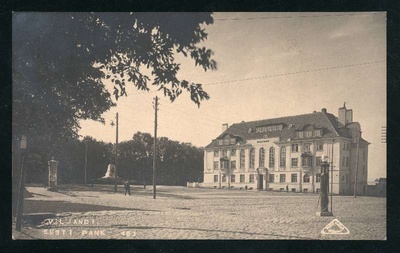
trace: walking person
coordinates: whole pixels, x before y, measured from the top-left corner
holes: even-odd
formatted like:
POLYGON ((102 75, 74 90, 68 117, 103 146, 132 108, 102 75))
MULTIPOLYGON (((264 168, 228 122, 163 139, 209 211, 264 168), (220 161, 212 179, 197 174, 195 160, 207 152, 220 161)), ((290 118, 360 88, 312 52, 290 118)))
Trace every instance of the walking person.
POLYGON ((288 185, 286 185, 286 192, 288 192, 288 185))
POLYGON ((146 181, 144 181, 144 189, 146 189, 146 181))
POLYGON ((131 195, 130 192, 130 184, 129 180, 126 180, 124 183, 125 193, 125 197, 127 193, 130 195, 131 195))

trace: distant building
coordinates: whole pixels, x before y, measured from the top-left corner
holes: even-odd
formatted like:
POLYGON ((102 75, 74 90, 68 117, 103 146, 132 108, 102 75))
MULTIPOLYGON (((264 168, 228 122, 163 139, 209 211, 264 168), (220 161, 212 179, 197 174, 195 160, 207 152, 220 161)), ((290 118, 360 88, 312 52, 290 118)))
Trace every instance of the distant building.
POLYGON ((367 195, 372 196, 378 196, 385 197, 386 195, 387 184, 386 183, 386 178, 380 178, 368 183, 367 190, 367 195))
POLYGON ((361 195, 366 193, 368 169, 368 142, 361 138, 361 127, 359 123, 353 121, 353 114, 351 109, 347 109, 345 105, 338 110, 338 117, 326 111, 326 109, 308 114, 238 123, 228 127, 227 123, 222 126, 222 133, 207 146, 204 151, 204 178, 203 187, 225 188, 229 186, 237 188, 248 188, 281 191, 310 192, 320 192, 320 168, 322 156, 327 155, 333 171, 333 194, 353 194, 356 168, 356 155, 358 135, 360 136, 359 149, 359 158, 357 180, 357 193, 361 195))

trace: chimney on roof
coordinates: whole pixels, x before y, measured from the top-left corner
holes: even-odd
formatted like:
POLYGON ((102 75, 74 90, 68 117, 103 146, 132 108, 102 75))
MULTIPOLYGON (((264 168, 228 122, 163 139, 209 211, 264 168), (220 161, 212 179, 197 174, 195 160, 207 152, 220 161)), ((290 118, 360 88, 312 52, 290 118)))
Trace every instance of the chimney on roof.
POLYGON ((326 108, 322 108, 321 111, 323 113, 327 113, 327 112, 326 108))
POLYGON ((345 105, 347 103, 345 102, 343 106, 338 109, 338 120, 341 124, 345 125, 353 122, 353 114, 352 109, 347 109, 345 105))
POLYGON ((228 124, 226 123, 224 124, 222 124, 222 132, 225 132, 228 128, 228 124))

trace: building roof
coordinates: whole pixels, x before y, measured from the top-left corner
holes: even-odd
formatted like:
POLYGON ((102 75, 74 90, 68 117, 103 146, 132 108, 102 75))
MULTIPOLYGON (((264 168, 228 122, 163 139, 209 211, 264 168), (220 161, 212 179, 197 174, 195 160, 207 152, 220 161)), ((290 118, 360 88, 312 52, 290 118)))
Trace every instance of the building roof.
POLYGON ((222 138, 227 134, 240 137, 244 142, 248 140, 272 138, 279 137, 281 141, 286 141, 289 139, 297 139, 296 131, 300 131, 305 129, 310 126, 316 129, 323 129, 321 138, 325 138, 342 137, 349 138, 349 132, 347 128, 338 122, 336 117, 332 114, 324 112, 314 112, 314 113, 292 116, 246 122, 237 123, 232 125, 226 130, 218 136, 216 140, 213 140, 206 148, 218 146, 217 140, 222 138), (256 132, 256 127, 272 125, 277 125, 282 123, 283 127, 282 130, 262 132, 256 132))

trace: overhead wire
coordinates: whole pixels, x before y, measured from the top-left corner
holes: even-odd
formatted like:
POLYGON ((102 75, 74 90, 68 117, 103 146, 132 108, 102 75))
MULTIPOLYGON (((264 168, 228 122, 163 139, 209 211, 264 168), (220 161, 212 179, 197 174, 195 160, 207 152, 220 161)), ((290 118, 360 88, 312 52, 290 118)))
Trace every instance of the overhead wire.
MULTIPOLYGON (((275 77, 279 77, 293 75, 301 74, 306 73, 323 71, 353 67, 373 64, 386 62, 386 60, 381 60, 377 61, 367 62, 351 64, 335 66, 322 68, 313 69, 290 72, 260 76, 246 78, 223 81, 208 83, 203 84, 202 86, 207 86, 219 84, 224 84, 238 82, 253 80, 259 79, 263 79, 275 77)), ((133 93, 130 95, 142 94, 153 93, 158 91, 154 91, 143 92, 133 93)))
POLYGON ((365 12, 361 13, 347 13, 321 14, 301 15, 280 16, 264 17, 240 17, 234 18, 236 17, 228 18, 214 18, 214 20, 225 21, 247 20, 263 20, 278 19, 282 19, 303 18, 310 18, 329 17, 333 17, 354 16, 366 16, 376 14, 382 14, 383 12, 365 12))

